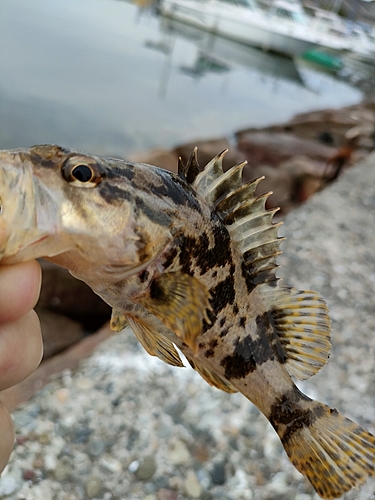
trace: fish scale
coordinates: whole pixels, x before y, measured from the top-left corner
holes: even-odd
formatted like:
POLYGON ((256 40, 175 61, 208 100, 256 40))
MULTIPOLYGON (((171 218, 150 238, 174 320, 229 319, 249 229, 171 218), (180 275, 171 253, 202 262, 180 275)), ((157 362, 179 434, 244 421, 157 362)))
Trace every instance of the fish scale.
POLYGON ((295 290, 281 285, 276 273, 281 238, 277 235, 279 225, 272 222, 275 211, 265 209, 269 193, 257 195, 256 190, 261 178, 242 184, 243 162, 224 172, 222 166, 225 150, 203 168, 198 164, 196 148, 186 165, 179 161, 177 175, 149 165, 98 157, 56 146, 41 145, 29 149, 0 152, 0 172, 1 228, 5 230, 5 240, 0 252, 4 266, 42 256, 65 267, 75 276, 84 281, 113 308, 111 328, 120 332, 128 323, 147 352, 174 366, 183 366, 176 347, 183 352, 191 365, 210 384, 227 392, 240 392, 257 406, 274 427, 292 463, 311 483, 321 498, 336 498, 375 474, 375 437, 333 409, 304 395, 296 386, 291 377, 304 380, 318 372, 328 360, 330 348, 330 321, 326 304, 316 292, 295 290))

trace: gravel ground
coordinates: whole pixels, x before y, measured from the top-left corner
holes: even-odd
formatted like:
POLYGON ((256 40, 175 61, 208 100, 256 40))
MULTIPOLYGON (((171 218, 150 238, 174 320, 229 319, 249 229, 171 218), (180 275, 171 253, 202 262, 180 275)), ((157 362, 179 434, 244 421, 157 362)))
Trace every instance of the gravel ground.
MULTIPOLYGON (((181 500, 190 499, 213 500, 318 500, 311 487, 289 462, 273 429, 255 407, 239 394, 228 395, 208 386, 193 370, 172 368, 145 354, 129 330, 106 341, 75 373, 65 373, 47 386, 30 402, 14 412, 17 441, 11 460, 0 481, 0 498, 36 500, 110 499, 143 500, 181 500)), ((337 183, 288 216, 282 232, 289 238, 283 245, 284 254, 280 259, 280 274, 285 282, 299 288, 310 288, 320 291, 329 304, 333 323, 331 359, 318 375, 298 386, 309 395, 336 407, 375 433, 375 322, 374 312, 375 278, 375 154, 347 173, 337 183)), ((359 490, 345 495, 346 500, 375 500, 375 480, 371 480, 359 490)))

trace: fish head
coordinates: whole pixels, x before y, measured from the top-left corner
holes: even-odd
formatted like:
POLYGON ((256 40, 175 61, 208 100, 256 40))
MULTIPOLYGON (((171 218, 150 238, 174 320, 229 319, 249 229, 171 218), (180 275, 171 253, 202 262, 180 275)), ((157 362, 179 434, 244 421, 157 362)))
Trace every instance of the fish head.
POLYGON ((152 236, 146 234, 148 221, 136 216, 134 187, 130 181, 132 164, 121 161, 91 156, 57 146, 43 145, 25 149, 0 151, 0 232, 1 236, 0 257, 5 264, 15 263, 34 258, 44 257, 65 267, 79 275, 81 271, 90 268, 105 270, 110 273, 117 269, 123 273, 140 266, 149 260, 158 248, 165 244, 165 236, 156 230, 152 236), (151 238, 153 243, 149 249, 151 238))

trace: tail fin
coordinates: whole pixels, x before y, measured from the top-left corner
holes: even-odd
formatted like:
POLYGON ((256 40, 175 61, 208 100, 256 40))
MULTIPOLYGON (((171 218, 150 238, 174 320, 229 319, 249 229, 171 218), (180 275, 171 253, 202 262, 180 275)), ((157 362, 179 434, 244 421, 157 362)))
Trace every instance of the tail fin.
POLYGON ((318 494, 325 499, 331 499, 339 497, 352 488, 361 484, 370 476, 375 476, 375 436, 369 433, 352 421, 346 418, 336 410, 316 401, 309 401, 311 406, 309 412, 310 419, 298 422, 295 419, 281 429, 277 429, 286 452, 294 466, 309 480, 318 494))

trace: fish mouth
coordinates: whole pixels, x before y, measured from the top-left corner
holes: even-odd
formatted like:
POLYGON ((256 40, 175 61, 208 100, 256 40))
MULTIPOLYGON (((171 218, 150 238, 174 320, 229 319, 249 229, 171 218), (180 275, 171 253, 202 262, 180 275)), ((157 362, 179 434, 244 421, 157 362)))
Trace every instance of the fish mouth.
POLYGON ((0 151, 0 260, 5 264, 12 258, 15 263, 26 259, 18 258, 18 254, 26 248, 30 241, 36 241, 45 235, 35 227, 35 205, 31 172, 27 164, 23 162, 16 150, 10 152, 0 151))

